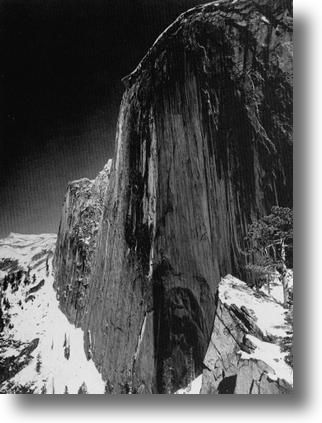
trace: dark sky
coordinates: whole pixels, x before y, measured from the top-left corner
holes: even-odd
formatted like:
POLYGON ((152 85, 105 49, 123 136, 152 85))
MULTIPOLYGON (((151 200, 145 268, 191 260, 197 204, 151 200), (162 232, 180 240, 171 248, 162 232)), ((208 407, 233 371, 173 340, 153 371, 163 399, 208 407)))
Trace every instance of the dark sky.
POLYGON ((116 122, 123 89, 121 78, 133 70, 155 39, 180 13, 193 6, 207 1, 196 0, 5 0, 0 0, 0 206, 0 238, 12 231, 26 233, 57 232, 63 199, 68 181, 82 177, 94 178, 114 151, 116 122))

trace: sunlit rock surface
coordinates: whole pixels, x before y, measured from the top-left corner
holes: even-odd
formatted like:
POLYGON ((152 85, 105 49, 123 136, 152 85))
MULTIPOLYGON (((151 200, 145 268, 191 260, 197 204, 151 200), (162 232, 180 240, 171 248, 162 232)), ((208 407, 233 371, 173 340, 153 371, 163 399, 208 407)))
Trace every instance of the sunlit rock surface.
MULTIPOLYGON (((292 309, 284 309, 283 304, 283 287, 281 281, 277 278, 272 281, 270 290, 265 286, 258 290, 251 289, 246 283, 228 274, 219 284, 216 296, 216 308, 214 325, 211 338, 204 361, 204 370, 198 377, 192 378, 189 384, 175 393, 180 394, 287 394, 292 392, 293 386, 293 357, 292 353, 293 333, 293 322, 292 309)), ((289 271, 289 283, 291 291, 293 279, 289 271)))
MULTIPOLYGON (((204 361, 205 368, 203 372, 201 394, 284 394, 292 392, 293 382, 293 371, 287 359, 290 352, 284 348, 293 329, 287 319, 287 312, 276 298, 261 292, 254 291, 243 282, 229 275, 220 282, 218 290, 215 321, 210 343, 204 361)), ((277 288, 282 292, 281 282, 277 288)))
POLYGON ((216 289, 221 277, 229 273, 238 274, 243 261, 242 248, 247 224, 253 219, 268 212, 272 205, 290 206, 292 187, 292 20, 289 1, 217 1, 191 10, 179 17, 158 39, 134 72, 123 79, 126 87, 120 110, 117 129, 115 155, 104 195, 102 213, 88 220, 96 227, 87 234, 93 242, 92 258, 84 264, 72 221, 79 222, 82 206, 66 199, 55 257, 56 283, 61 306, 71 320, 84 329, 86 335, 85 350, 101 371, 111 393, 152 393, 173 392, 189 383, 193 374, 200 374, 213 329, 216 289))

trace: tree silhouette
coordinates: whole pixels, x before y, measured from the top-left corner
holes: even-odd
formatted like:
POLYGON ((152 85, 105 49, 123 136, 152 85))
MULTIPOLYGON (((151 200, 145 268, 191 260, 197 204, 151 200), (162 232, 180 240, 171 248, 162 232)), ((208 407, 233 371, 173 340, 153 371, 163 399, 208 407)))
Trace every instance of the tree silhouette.
POLYGON ((78 394, 88 394, 88 392, 87 387, 85 382, 83 382, 83 383, 80 387, 78 391, 78 394))
POLYGON ((253 222, 249 227, 246 239, 248 246, 247 252, 250 262, 246 265, 246 269, 250 271, 256 277, 263 276, 268 282, 271 275, 277 271, 280 275, 282 280, 284 301, 283 304, 287 308, 288 299, 287 266, 292 265, 293 259, 292 255, 293 241, 293 214, 292 209, 274 206, 269 215, 263 217, 257 221, 253 222))

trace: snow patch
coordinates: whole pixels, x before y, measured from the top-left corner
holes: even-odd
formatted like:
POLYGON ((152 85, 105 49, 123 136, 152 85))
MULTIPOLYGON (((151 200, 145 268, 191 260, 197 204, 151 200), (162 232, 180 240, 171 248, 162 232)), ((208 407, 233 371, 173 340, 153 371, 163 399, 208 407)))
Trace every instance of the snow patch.
POLYGON ((272 368, 272 373, 268 373, 269 378, 272 380, 283 379, 291 385, 293 384, 293 372, 290 366, 286 365, 285 358, 288 353, 282 353, 279 345, 262 341, 255 337, 251 335, 247 335, 247 337, 256 348, 255 348, 254 352, 250 353, 250 354, 243 351, 240 352, 241 359, 246 360, 253 360, 262 361, 272 368))
MULTIPOLYGON (((9 302, 10 326, 6 325, 1 336, 1 345, 6 346, 0 349, 0 360, 19 355, 19 349, 12 347, 13 343, 26 345, 39 337, 38 347, 32 352, 32 358, 27 365, 9 380, 2 383, 1 388, 4 392, 7 386, 14 384, 14 386, 31 386, 35 393, 46 393, 65 394, 67 388, 68 394, 76 394, 82 385, 86 386, 88 394, 102 394, 105 390, 105 384, 93 361, 87 359, 84 349, 84 334, 82 330, 71 325, 60 309, 53 286, 54 279, 51 273, 47 274, 46 267, 32 261, 32 257, 45 249, 50 252, 54 250, 56 235, 29 235, 11 234, 8 238, 0 241, 0 258, 13 257, 19 260, 19 265, 28 266, 33 266, 37 276, 36 282, 32 285, 26 285, 23 278, 16 292, 9 286, 3 294, 9 302), (30 288, 37 285, 43 278, 46 283, 33 293, 34 298, 30 301, 26 302, 30 288)), ((52 269, 52 256, 48 260, 49 268, 52 269)))
MULTIPOLYGON (((261 329, 264 335, 270 335, 278 337, 284 337, 286 328, 285 321, 285 310, 277 300, 271 296, 265 295, 265 293, 260 293, 258 295, 249 287, 243 282, 231 275, 228 275, 221 280, 219 287, 219 298, 222 303, 230 306, 234 304, 239 308, 246 307, 249 312, 253 316, 257 326, 261 329)), ((281 284, 275 289, 281 291, 284 290, 283 289, 281 284)))
POLYGON ((195 379, 185 388, 180 389, 174 393, 177 394, 200 394, 201 389, 202 385, 202 374, 195 379))

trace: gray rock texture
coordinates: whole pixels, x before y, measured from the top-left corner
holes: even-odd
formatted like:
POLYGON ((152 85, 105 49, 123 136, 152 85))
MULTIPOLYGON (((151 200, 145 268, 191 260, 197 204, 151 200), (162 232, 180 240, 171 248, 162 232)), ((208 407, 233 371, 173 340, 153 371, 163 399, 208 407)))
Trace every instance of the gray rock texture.
POLYGON ((293 387, 293 371, 286 359, 288 353, 283 347, 291 330, 290 325, 286 318, 286 312, 282 305, 273 298, 262 292, 255 292, 244 283, 229 275, 221 281, 218 289, 216 313, 213 331, 204 362, 205 368, 203 372, 201 394, 286 394, 291 392, 293 387))
POLYGON ((87 182, 70 185, 66 198, 55 257, 56 283, 62 307, 73 322, 84 329, 86 336, 85 348, 103 374, 110 393, 159 393, 173 391, 187 384, 193 373, 200 373, 213 328, 216 289, 222 275, 239 272, 243 262, 242 247, 247 224, 253 219, 268 212, 273 204, 290 206, 292 195, 292 19, 289 1, 219 1, 195 8, 181 15, 157 40, 134 72, 123 79, 126 88, 120 109, 117 130, 115 156, 101 206, 93 208, 93 216, 83 220, 82 210, 92 203, 92 186, 87 182), (79 248, 78 226, 88 228, 91 257, 83 261, 83 242, 79 248), (77 299, 84 292, 84 302, 77 299))
POLYGON ((104 205, 104 196, 108 184, 111 166, 112 162, 110 160, 94 181, 84 178, 70 183, 66 192, 56 246, 56 252, 54 258, 54 266, 56 270, 55 287, 60 302, 60 306, 70 321, 74 323, 80 321, 83 314, 89 290, 88 289, 89 278, 93 267, 93 260, 96 254, 97 236, 104 205))

